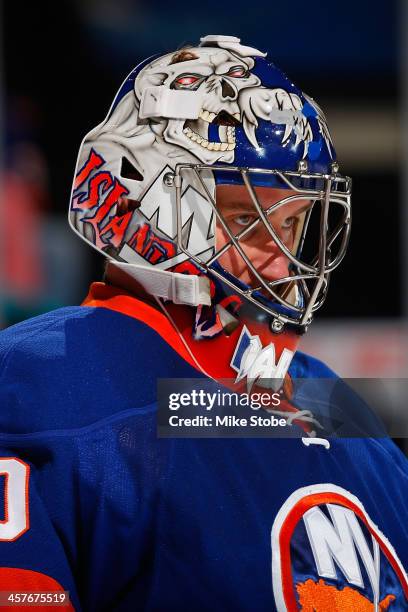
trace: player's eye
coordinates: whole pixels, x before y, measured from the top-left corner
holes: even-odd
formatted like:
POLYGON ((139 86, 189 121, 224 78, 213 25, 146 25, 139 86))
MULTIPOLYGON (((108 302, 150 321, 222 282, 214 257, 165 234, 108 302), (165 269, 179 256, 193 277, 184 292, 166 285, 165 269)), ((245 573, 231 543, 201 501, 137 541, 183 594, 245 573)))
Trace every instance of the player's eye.
POLYGON ((253 217, 249 215, 242 215, 235 217, 234 220, 237 224, 243 227, 249 226, 252 221, 253 221, 253 217))
POLYGON ((228 72, 227 73, 228 76, 234 78, 242 78, 246 77, 250 74, 249 73, 244 67, 240 66, 235 66, 231 68, 230 68, 228 72))
POLYGON ((295 223, 296 219, 296 217, 292 216, 293 217, 289 217, 284 220, 281 225, 282 229, 289 229, 293 227, 295 223))

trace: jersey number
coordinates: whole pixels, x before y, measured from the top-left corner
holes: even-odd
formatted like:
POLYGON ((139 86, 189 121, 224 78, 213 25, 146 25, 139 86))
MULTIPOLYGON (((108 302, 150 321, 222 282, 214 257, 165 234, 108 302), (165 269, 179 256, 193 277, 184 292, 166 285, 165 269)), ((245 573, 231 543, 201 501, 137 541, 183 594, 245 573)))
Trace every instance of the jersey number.
POLYGON ((28 491, 29 473, 29 466, 18 458, 0 458, 0 476, 4 476, 4 511, 3 518, 0 522, 0 541, 13 541, 20 537, 29 527, 28 491))

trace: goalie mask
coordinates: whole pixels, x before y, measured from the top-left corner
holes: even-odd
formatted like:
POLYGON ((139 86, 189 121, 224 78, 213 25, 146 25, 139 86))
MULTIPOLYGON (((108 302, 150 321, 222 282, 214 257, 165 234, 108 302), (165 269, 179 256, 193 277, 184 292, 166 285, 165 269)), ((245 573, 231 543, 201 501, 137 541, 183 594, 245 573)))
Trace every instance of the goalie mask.
POLYGON ((293 353, 299 333, 303 332, 326 297, 330 273, 340 264, 346 250, 350 227, 350 179, 341 177, 325 117, 315 102, 301 91, 257 49, 242 45, 238 38, 226 36, 202 37, 200 45, 146 60, 131 72, 120 88, 106 119, 86 136, 80 149, 69 214, 70 225, 78 234, 153 295, 177 327, 197 361, 205 361, 207 339, 217 340, 219 359, 227 364, 223 376, 244 372, 240 352, 264 346, 272 339, 281 355, 288 346, 293 353))

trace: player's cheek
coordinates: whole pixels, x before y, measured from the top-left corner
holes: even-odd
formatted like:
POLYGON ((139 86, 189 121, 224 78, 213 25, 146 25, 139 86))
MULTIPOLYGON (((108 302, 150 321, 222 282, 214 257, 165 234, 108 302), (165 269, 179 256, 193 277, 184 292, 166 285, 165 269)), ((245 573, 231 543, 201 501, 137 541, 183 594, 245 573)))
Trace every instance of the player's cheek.
POLYGON ((294 243, 295 229, 295 224, 294 224, 288 228, 283 226, 279 227, 276 232, 280 241, 290 250, 292 249, 294 243))

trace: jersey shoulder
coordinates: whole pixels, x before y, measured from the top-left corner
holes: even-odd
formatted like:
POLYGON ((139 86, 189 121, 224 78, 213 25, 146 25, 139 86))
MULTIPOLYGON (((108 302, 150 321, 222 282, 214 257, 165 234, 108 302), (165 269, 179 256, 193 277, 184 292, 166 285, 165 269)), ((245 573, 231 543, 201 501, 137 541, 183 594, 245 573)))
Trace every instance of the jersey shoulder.
POLYGON ((106 308, 74 306, 60 309, 28 320, 4 330, 0 334, 0 431, 14 433, 29 433, 35 431, 83 427, 122 411, 149 405, 155 403, 157 378, 193 377, 197 372, 179 356, 156 331, 141 321, 106 308))
POLYGON ((319 378, 336 379, 338 378, 337 374, 321 361, 318 359, 300 351, 296 351, 295 355, 289 370, 290 375, 294 378, 313 378, 311 377, 319 378))
POLYGON ((381 419, 373 410, 365 397, 355 390, 349 381, 343 379, 321 361, 311 356, 301 352, 297 352, 289 372, 294 382, 295 393, 294 397, 296 405, 303 409, 310 409, 322 427, 321 433, 324 437, 324 430, 337 437, 344 438, 374 438, 380 440, 388 438, 384 425, 381 419))

